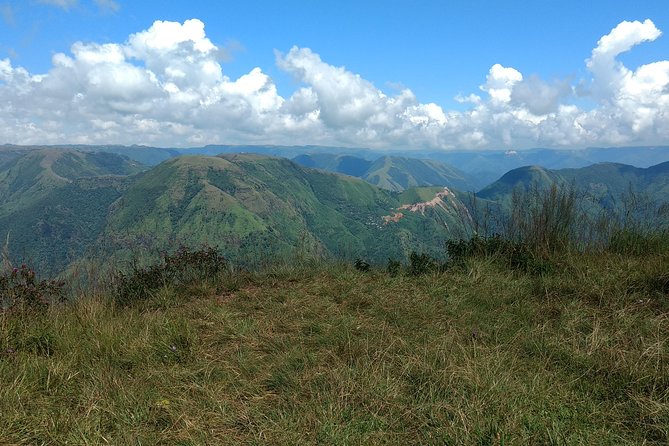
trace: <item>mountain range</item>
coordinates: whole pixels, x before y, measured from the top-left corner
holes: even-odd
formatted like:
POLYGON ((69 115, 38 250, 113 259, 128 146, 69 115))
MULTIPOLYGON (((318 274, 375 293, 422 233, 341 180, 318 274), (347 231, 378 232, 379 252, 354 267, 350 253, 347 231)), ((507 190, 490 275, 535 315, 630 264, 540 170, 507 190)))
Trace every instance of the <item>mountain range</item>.
POLYGON ((108 152, 126 156, 147 166, 154 166, 170 158, 186 154, 197 155, 215 155, 229 153, 250 153, 294 159, 305 155, 317 164, 310 166, 355 176, 361 176, 356 169, 353 173, 339 171, 332 160, 342 156, 347 158, 346 162, 354 165, 372 162, 384 156, 438 161, 459 172, 467 175, 467 181, 473 182, 474 188, 481 188, 493 182, 510 170, 529 165, 538 165, 550 169, 579 168, 602 162, 611 162, 631 165, 637 167, 649 167, 669 160, 669 146, 566 149, 497 150, 475 151, 452 150, 446 151, 388 150, 374 150, 366 148, 315 146, 237 145, 209 145, 201 147, 183 148, 162 148, 139 145, 128 146, 110 145, 78 145, 34 146, 0 145, 0 164, 23 153, 36 149, 62 149, 89 152, 108 152))
MULTIPOLYGON (((58 273, 88 257, 104 257, 112 263, 175 248, 179 245, 211 245, 220 248, 227 257, 241 265, 272 261, 278 258, 312 258, 363 259, 383 263, 389 258, 404 260, 411 251, 425 252, 436 257, 443 256, 445 240, 471 234, 472 192, 477 179, 440 161, 386 155, 370 159, 352 154, 299 154, 293 159, 249 153, 231 153, 216 155, 176 155, 167 149, 109 146, 102 147, 32 148, 2 146, 0 161, 0 233, 14 259, 27 260, 45 272, 58 273), (163 157, 161 163, 145 165, 128 155, 144 150, 144 158, 163 157)), ((546 188, 552 184, 571 185, 590 196, 593 203, 605 210, 627 193, 643 194, 654 203, 664 203, 669 195, 669 161, 645 168, 615 163, 600 163, 580 168, 554 169, 534 165, 512 169, 475 194, 481 201, 505 203, 516 188, 546 188)))

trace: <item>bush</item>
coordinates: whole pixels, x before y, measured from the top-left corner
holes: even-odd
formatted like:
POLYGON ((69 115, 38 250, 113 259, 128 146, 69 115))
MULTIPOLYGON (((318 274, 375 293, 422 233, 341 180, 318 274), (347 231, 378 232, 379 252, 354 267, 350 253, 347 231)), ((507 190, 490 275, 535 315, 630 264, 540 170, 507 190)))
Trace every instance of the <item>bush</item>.
POLYGON ((479 257, 493 257, 502 262, 507 266, 520 271, 539 274, 547 272, 550 268, 550 264, 544 255, 535 251, 525 243, 515 242, 508 240, 497 234, 490 237, 475 236, 468 240, 447 240, 446 245, 449 258, 452 265, 463 266, 467 259, 479 257))
POLYGON ((419 254, 415 252, 411 252, 409 259, 409 263, 408 267, 407 274, 411 276, 417 276, 439 270, 439 266, 438 262, 425 253, 419 254))
POLYGON ((579 230, 579 221, 583 216, 577 208, 577 193, 574 185, 568 187, 552 184, 549 188, 543 189, 535 185, 531 190, 525 191, 514 189, 512 197, 510 216, 504 230, 506 240, 512 241, 535 254, 547 255, 562 252, 572 246, 576 234, 579 230))
POLYGON ((36 272, 25 264, 18 268, 12 268, 6 273, 0 276, 0 311, 16 309, 31 310, 42 310, 55 303, 63 302, 65 299, 64 282, 53 280, 38 280, 36 272))
POLYGON ((398 275, 400 271, 402 266, 400 262, 389 258, 388 260, 387 267, 386 269, 388 274, 392 277, 394 277, 398 275))
POLYGON ((665 231, 660 231, 653 233, 636 229, 622 229, 614 231, 610 238, 608 247, 610 251, 618 254, 631 255, 645 255, 653 253, 669 252, 669 234, 665 231))
POLYGON ((359 271, 363 272, 367 272, 370 271, 370 264, 362 259, 358 258, 359 259, 356 259, 354 263, 354 267, 359 271))
POLYGON ((215 248, 207 247, 196 250, 181 246, 178 250, 171 254, 164 252, 160 263, 147 267, 141 267, 134 263, 129 273, 118 272, 115 278, 116 302, 123 306, 151 297, 154 292, 166 286, 182 287, 198 282, 213 279, 226 269, 226 260, 215 248))

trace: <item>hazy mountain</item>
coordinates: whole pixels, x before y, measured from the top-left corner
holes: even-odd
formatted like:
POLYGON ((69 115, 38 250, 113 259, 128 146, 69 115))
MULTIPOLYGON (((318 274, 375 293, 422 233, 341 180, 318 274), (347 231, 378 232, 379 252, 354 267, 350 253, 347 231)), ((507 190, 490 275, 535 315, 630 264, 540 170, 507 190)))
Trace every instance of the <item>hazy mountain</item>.
POLYGON ((67 151, 102 153, 111 153, 123 156, 129 159, 147 166, 156 165, 165 160, 181 155, 181 152, 175 149, 161 148, 138 145, 127 146, 117 145, 76 145, 67 144, 63 145, 34 145, 30 146, 8 145, 4 145, 0 146, 0 165, 1 167, 3 158, 13 159, 23 155, 27 152, 32 151, 44 150, 67 151))
POLYGON ((543 189, 553 184, 569 186, 573 185, 578 190, 584 193, 589 197, 604 203, 611 203, 619 200, 625 195, 632 195, 655 202, 666 202, 669 198, 669 161, 646 168, 639 168, 628 165, 615 163, 600 163, 581 168, 552 170, 537 166, 527 166, 509 171, 498 180, 480 191, 477 196, 484 199, 493 200, 501 200, 509 196, 515 188, 520 187, 527 190, 533 187, 543 189))
POLYGON ((142 169, 141 165, 125 157, 108 153, 90 153, 67 150, 42 149, 27 152, 22 156, 5 163, 0 171, 0 215, 4 215, 11 211, 43 199, 45 195, 50 194, 53 190, 69 184, 78 179, 111 175, 121 176, 136 173, 142 169))
POLYGON ((363 177, 367 172, 373 161, 363 158, 350 155, 345 155, 330 153, 312 153, 308 154, 302 154, 293 158, 293 161, 303 166, 325 170, 330 172, 339 173, 356 177, 363 177))
POLYGON ((445 186, 462 190, 475 190, 479 185, 476 178, 466 174, 453 167, 438 161, 394 156, 383 156, 372 160, 346 155, 340 155, 328 153, 299 154, 293 160, 301 165, 362 178, 369 183, 388 190, 401 191, 412 187, 429 186, 445 186))
POLYGON ((638 167, 647 167, 669 161, 669 146, 653 147, 592 148, 571 150, 563 149, 535 149, 520 151, 446 151, 425 153, 424 157, 442 161, 476 177, 485 184, 493 182, 509 171, 524 166, 535 165, 550 169, 579 168, 602 162, 626 164, 638 167))
POLYGON ((474 186, 480 188, 498 179, 507 171, 529 165, 537 165, 550 169, 577 168, 601 162, 612 162, 632 165, 636 167, 649 167, 669 160, 669 146, 571 149, 560 149, 500 150, 472 151, 452 150, 434 151, 394 149, 390 150, 377 150, 349 147, 257 145, 209 145, 201 147, 183 148, 161 148, 145 146, 90 145, 28 146, 4 145, 0 147, 0 166, 5 161, 14 158, 24 151, 45 148, 98 152, 104 151, 122 155, 148 166, 152 166, 176 156, 193 154, 214 155, 229 153, 252 153, 289 158, 300 157, 296 161, 304 165, 359 177, 359 171, 345 166, 338 166, 333 160, 341 156, 353 158, 343 160, 354 165, 362 161, 373 161, 383 156, 418 159, 428 159, 445 163, 450 167, 468 175, 474 186))
POLYGON ((374 161, 362 177, 371 184, 390 190, 401 191, 412 187, 423 186, 445 186, 465 191, 474 190, 476 180, 470 176, 446 164, 437 161, 391 156, 384 156, 374 161))

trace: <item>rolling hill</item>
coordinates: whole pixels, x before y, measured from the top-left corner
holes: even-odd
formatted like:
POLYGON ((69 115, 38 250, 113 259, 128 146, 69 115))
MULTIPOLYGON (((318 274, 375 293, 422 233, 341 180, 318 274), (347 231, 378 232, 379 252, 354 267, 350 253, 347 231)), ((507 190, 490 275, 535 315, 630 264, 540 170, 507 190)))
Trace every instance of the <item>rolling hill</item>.
POLYGON ((328 153, 314 153, 298 155, 293 160, 301 165, 362 178, 369 183, 384 189, 400 192, 412 187, 431 186, 444 186, 465 191, 474 190, 481 186, 476 178, 448 165, 438 161, 387 155, 376 158, 372 160, 348 155, 340 155, 328 153))
POLYGON ((576 189, 595 199, 613 199, 632 194, 643 195, 654 201, 666 201, 669 196, 669 161, 646 168, 639 168, 628 165, 615 163, 600 163, 581 168, 552 170, 536 166, 526 166, 508 172, 495 182, 480 191, 477 196, 484 199, 493 200, 500 200, 509 196, 517 186, 527 190, 533 187, 544 189, 554 183, 567 186, 573 185, 576 189))
POLYGON ((275 256, 306 256, 348 258, 359 257, 381 262, 390 257, 405 258, 412 248, 433 252, 435 240, 445 240, 449 233, 443 222, 457 226, 461 207, 457 201, 451 207, 443 206, 433 211, 439 214, 439 218, 427 218, 424 213, 406 212, 401 221, 389 223, 383 216, 394 215, 403 204, 400 197, 358 179, 306 168, 286 159, 246 154, 213 157, 189 156, 168 161, 141 175, 115 204, 110 215, 106 236, 118 246, 135 246, 166 247, 181 243, 204 243, 221 247, 227 255, 240 261, 257 261, 275 256))
POLYGON ((118 155, 103 153, 86 153, 46 149, 29 152, 5 165, 0 172, 0 234, 4 241, 8 240, 10 249, 13 254, 41 268, 48 273, 59 271, 72 262, 82 257, 86 251, 92 248, 105 226, 108 209, 112 202, 120 196, 129 176, 142 168, 138 164, 118 155))
POLYGON ((443 243, 453 232, 461 229, 467 212, 457 195, 442 188, 428 188, 401 195, 373 186, 360 179, 303 167, 287 159, 249 154, 232 154, 217 156, 184 156, 170 159, 148 170, 116 154, 50 150, 31 151, 9 163, 1 173, 3 192, 0 207, 0 236, 9 238, 10 251, 18 258, 29 260, 45 272, 60 271, 89 252, 99 254, 101 249, 109 259, 127 259, 140 253, 156 254, 160 250, 170 250, 181 244, 192 246, 206 244, 218 247, 232 260, 244 264, 298 256, 304 257, 354 259, 358 257, 382 263, 389 257, 404 259, 413 249, 443 256, 443 243), (423 201, 429 204, 410 208, 423 201))
MULTIPOLYGON (((171 158, 150 169, 117 154, 44 149, 33 150, 4 163, 0 169, 0 238, 9 237, 9 248, 15 259, 26 259, 46 273, 61 271, 90 253, 103 253, 110 261, 127 260, 139 254, 151 256, 182 244, 193 246, 207 244, 220 248, 229 259, 241 265, 269 263, 279 258, 332 258, 352 260, 358 257, 381 264, 389 258, 405 260, 411 251, 424 252, 436 257, 445 256, 443 245, 448 238, 468 236, 480 210, 468 194, 445 186, 415 186, 421 176, 427 184, 457 175, 438 163, 397 157, 383 157, 371 162, 354 156, 310 157, 316 163, 360 174, 365 167, 365 179, 306 167, 288 159, 256 154, 192 155, 171 158)), ((476 195, 482 205, 501 204, 500 213, 506 207, 515 188, 547 187, 552 184, 574 185, 591 199, 588 204, 594 211, 621 206, 621 198, 633 192, 655 206, 666 201, 669 194, 669 162, 646 168, 602 162, 585 168, 552 170, 536 166, 514 169, 476 195)))

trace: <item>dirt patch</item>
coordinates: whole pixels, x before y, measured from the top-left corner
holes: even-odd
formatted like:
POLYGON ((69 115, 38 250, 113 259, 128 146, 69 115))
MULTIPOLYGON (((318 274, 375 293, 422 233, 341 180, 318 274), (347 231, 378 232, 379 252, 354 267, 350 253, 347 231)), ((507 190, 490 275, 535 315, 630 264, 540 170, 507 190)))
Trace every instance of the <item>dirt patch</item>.
POLYGON ((445 212, 450 209, 454 209, 463 214, 467 218, 471 219, 469 212, 465 206, 456 198, 455 194, 446 187, 441 191, 437 192, 434 198, 428 201, 411 204, 407 204, 400 206, 394 214, 382 217, 384 226, 392 222, 396 223, 404 216, 404 211, 425 215, 426 209, 442 208, 445 212))

